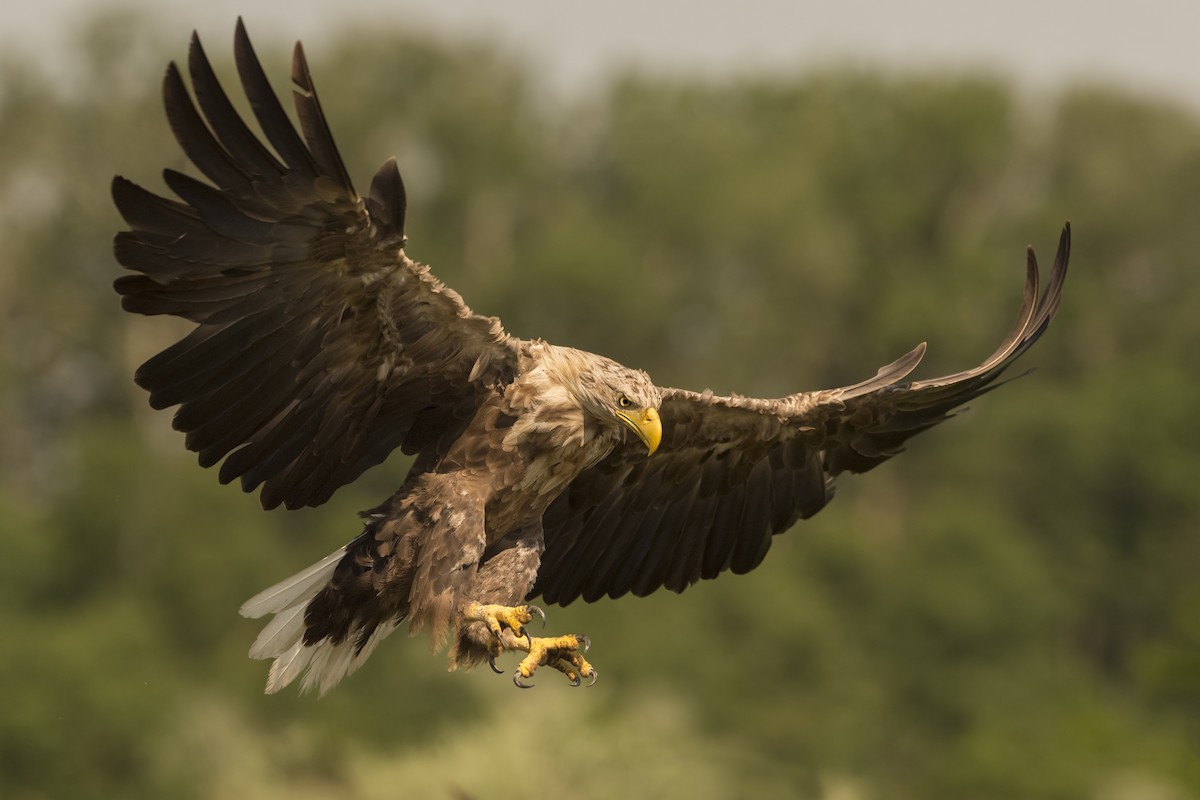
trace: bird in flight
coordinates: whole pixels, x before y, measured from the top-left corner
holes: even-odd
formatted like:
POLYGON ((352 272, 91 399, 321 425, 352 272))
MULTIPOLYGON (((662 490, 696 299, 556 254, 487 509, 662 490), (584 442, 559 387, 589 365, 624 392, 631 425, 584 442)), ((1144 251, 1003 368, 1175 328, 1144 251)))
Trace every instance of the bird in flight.
POLYGON ((512 680, 524 688, 540 666, 558 670, 573 685, 596 682, 586 635, 534 636, 528 625, 543 612, 532 601, 558 604, 684 588, 724 572, 745 573, 763 561, 773 537, 825 507, 841 472, 863 473, 900 452, 908 438, 947 419, 959 406, 998 385, 997 378, 1042 335, 1059 307, 1070 247, 1070 225, 1064 226, 1048 287, 1040 293, 1038 265, 1029 249, 1023 300, 1015 325, 993 354, 975 368, 939 378, 905 381, 925 353, 924 343, 855 385, 761 399, 659 387, 645 373, 592 353, 508 335, 497 319, 478 315, 406 251, 405 190, 394 158, 382 164, 364 196, 355 191, 326 122, 301 45, 295 46, 291 74, 298 129, 273 91, 239 19, 234 42, 237 72, 261 135, 253 131, 232 105, 194 34, 188 57, 191 93, 175 63, 167 69, 162 94, 173 134, 204 180, 167 168, 163 178, 175 198, 161 197, 118 175, 112 196, 129 229, 115 235, 115 259, 132 272, 114 282, 127 312, 170 315, 196 323, 191 332, 144 363, 134 375, 155 409, 179 406, 172 421, 204 468, 220 464, 219 479, 259 493, 263 508, 316 506, 398 448, 415 459, 397 492, 363 515, 363 531, 345 547, 248 600, 240 612, 251 619, 273 615, 249 651, 253 658, 273 659, 266 690, 273 693, 295 681, 324 693, 361 665, 382 639, 404 623, 448 645, 451 668, 473 666, 514 650, 521 657, 512 680))

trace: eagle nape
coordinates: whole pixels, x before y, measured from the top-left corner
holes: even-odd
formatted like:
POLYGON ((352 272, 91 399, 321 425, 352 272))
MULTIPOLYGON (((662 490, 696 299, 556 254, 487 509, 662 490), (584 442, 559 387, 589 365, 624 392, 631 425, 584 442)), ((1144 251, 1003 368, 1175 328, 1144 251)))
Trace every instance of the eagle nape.
POLYGON ((244 617, 266 620, 249 656, 271 661, 266 690, 272 694, 291 684, 325 693, 361 666, 383 639, 405 626, 449 646, 450 669, 491 664, 504 652, 523 654, 512 680, 524 689, 539 667, 552 667, 576 686, 598 674, 585 659, 587 636, 534 637, 526 631, 541 602, 558 605, 685 589, 702 580, 752 571, 765 559, 774 537, 824 508, 841 476, 866 472, 904 451, 909 439, 953 417, 965 404, 1003 384, 1000 376, 1043 335, 1060 307, 1072 241, 1066 224, 1046 283, 1031 250, 1026 256, 1024 293, 1015 323, 993 354, 973 368, 936 378, 909 380, 925 352, 923 344, 855 385, 759 398, 656 386, 646 373, 593 353, 507 334, 499 320, 472 312, 462 297, 407 254, 406 193, 394 158, 384 162, 364 195, 357 192, 341 159, 300 44, 291 59, 295 122, 276 95, 239 19, 232 52, 250 114, 239 114, 194 34, 184 70, 172 63, 163 79, 163 101, 172 132, 196 170, 163 172, 170 198, 117 175, 112 197, 128 227, 114 239, 114 256, 129 272, 113 284, 126 312, 177 317, 194 324, 190 332, 139 366, 134 377, 155 409, 178 408, 172 423, 204 468, 219 466, 219 480, 259 494, 264 509, 316 507, 397 450, 414 457, 395 494, 364 513, 357 536, 328 556, 252 597, 239 610, 244 617))

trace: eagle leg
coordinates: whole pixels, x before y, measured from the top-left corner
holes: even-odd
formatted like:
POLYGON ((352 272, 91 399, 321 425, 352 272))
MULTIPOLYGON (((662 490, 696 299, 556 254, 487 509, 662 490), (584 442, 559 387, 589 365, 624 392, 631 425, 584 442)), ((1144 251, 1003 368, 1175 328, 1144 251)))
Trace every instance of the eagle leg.
POLYGON ((548 665, 563 673, 568 679, 572 686, 580 686, 583 678, 591 678, 589 686, 594 684, 598 677, 598 671, 585 659, 580 651, 586 652, 590 647, 590 638, 580 635, 565 635, 556 637, 524 637, 524 639, 513 639, 510 644, 512 648, 527 652, 526 656, 519 664, 513 675, 513 682, 520 688, 532 688, 532 684, 523 683, 523 679, 530 679, 539 666, 548 665))

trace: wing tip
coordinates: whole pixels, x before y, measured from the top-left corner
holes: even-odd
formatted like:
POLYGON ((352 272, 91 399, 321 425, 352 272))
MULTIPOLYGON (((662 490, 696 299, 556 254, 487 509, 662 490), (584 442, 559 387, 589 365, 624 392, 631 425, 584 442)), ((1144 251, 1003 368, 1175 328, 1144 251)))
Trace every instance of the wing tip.
POLYGON ((251 65, 258 66, 258 61, 245 24, 243 18, 239 16, 235 25, 234 40, 234 48, 235 60, 240 68, 251 65))
POLYGON ((404 238, 406 210, 406 191, 396 158, 394 156, 387 159, 373 177, 371 183, 367 198, 369 210, 373 219, 386 233, 404 238))
POLYGON ((1065 273, 1069 261, 1072 239, 1071 221, 1068 219, 1064 224, 1061 233, 1055 260, 1054 268, 1056 272, 1061 271, 1065 273))
POLYGON ((292 58, 293 64, 292 81, 307 91, 312 89, 308 65, 302 42, 298 40, 294 43, 292 58))
POLYGON ((927 351, 927 342, 923 341, 912 349, 892 362, 879 368, 874 376, 842 390, 841 399, 847 399, 870 393, 903 380, 919 365, 927 351))

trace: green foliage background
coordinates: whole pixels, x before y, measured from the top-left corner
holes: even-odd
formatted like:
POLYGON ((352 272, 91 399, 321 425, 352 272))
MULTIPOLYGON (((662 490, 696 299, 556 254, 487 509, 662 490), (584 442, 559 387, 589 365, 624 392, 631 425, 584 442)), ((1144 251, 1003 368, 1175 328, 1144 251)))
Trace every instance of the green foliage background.
MULTIPOLYGON (((1062 220, 1072 218, 1076 243, 1065 305, 1054 327, 1024 363, 1038 372, 978 401, 970 413, 919 439, 905 456, 840 487, 840 498, 817 518, 780 537, 760 570, 663 596, 549 610, 551 630, 588 631, 603 681, 584 692, 544 676, 532 693, 486 671, 452 675, 423 640, 390 639, 362 670, 326 698, 260 695, 266 666, 244 659, 258 626, 235 615, 242 599, 335 548, 358 532, 354 514, 394 489, 405 464, 390 462, 316 511, 260 513, 256 501, 203 472, 129 378, 135 365, 181 332, 168 321, 129 319, 118 310, 109 240, 121 224, 106 195, 114 171, 156 188, 161 166, 184 167, 158 104, 156 78, 167 58, 183 58, 186 37, 120 18, 95 23, 81 40, 82 63, 64 84, 19 61, 0 61, 0 666, 0 794, 7 798, 612 797, 1004 798, 1166 800, 1200 796, 1200 398, 1195 377, 1200 336, 1200 120, 1179 108, 1096 86, 1033 101, 995 77, 841 70, 710 83, 629 75, 584 102, 549 102, 517 59, 486 47, 373 31, 307 44, 325 106, 350 168, 364 182, 386 155, 397 154, 410 189, 410 252, 512 332, 595 350, 648 370, 663 384, 765 395, 855 381, 923 339, 932 345, 924 376, 976 364, 1005 332, 1020 299, 1024 247, 1031 239, 1048 263, 1062 220)), ((285 87, 286 51, 259 45, 269 72, 285 87)), ((230 76, 227 41, 207 41, 208 52, 230 76)))

